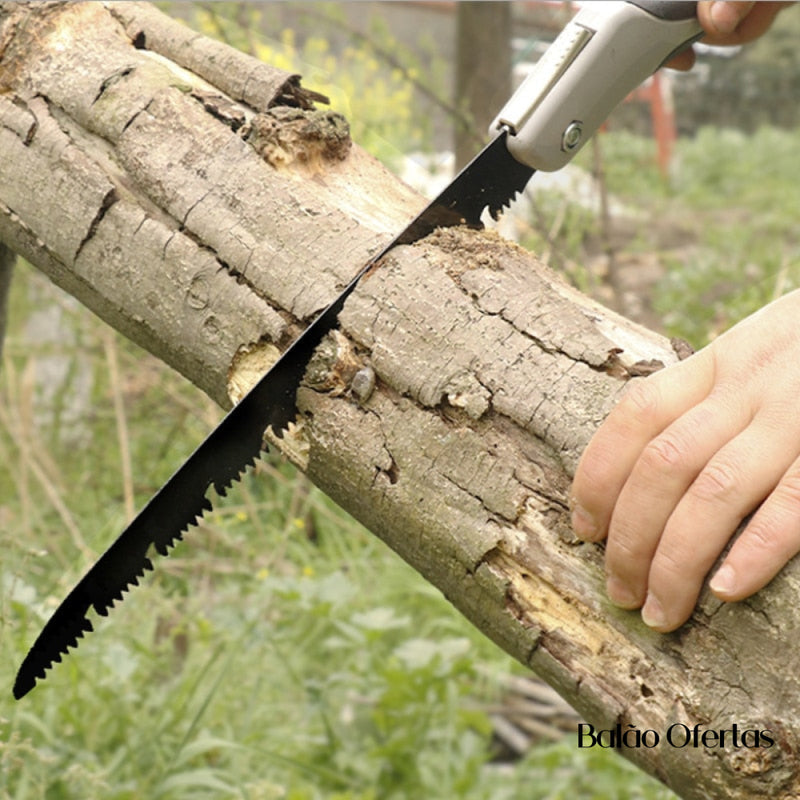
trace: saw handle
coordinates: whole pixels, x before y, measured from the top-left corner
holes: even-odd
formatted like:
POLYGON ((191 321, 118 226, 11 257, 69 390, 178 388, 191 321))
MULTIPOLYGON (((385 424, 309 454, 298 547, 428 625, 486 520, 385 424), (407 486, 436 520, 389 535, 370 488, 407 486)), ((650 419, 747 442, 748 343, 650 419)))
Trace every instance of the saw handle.
POLYGON ((586 2, 551 45, 492 123, 490 133, 495 136, 501 129, 509 129, 508 148, 515 159, 537 170, 553 171, 565 166, 622 100, 666 61, 702 36, 703 31, 696 17, 696 2, 668 2, 664 0, 586 2))
POLYGON ((697 3, 693 0, 628 0, 629 3, 638 7, 646 11, 653 16, 663 20, 684 20, 696 18, 697 12, 697 3))

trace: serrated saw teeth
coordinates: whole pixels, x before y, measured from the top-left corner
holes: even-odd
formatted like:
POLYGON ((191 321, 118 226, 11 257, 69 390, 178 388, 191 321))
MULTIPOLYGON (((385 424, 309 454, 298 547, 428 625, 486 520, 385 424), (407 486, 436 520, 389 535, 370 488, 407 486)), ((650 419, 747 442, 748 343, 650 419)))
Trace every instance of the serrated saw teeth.
POLYGON ((494 217, 527 182, 534 170, 514 160, 507 149, 505 130, 488 144, 408 226, 366 263, 345 288, 306 329, 235 406, 122 532, 54 613, 55 626, 48 623, 20 669, 14 691, 17 698, 33 687, 43 652, 49 654, 78 644, 72 630, 82 627, 86 611, 92 606, 98 614, 105 617, 115 600, 121 601, 125 590, 138 583, 136 577, 155 567, 145 554, 152 545, 159 555, 168 556, 171 548, 213 505, 207 494, 212 485, 220 497, 225 497, 230 487, 261 457, 265 430, 285 431, 297 415, 296 396, 312 354, 327 332, 335 326, 346 301, 364 276, 376 269, 391 248, 416 242, 439 228, 463 224, 480 229, 482 213, 488 208, 494 217))
POLYGON ((171 540, 170 542, 155 542, 154 546, 158 554, 162 556, 167 556, 170 548, 175 540, 171 540))

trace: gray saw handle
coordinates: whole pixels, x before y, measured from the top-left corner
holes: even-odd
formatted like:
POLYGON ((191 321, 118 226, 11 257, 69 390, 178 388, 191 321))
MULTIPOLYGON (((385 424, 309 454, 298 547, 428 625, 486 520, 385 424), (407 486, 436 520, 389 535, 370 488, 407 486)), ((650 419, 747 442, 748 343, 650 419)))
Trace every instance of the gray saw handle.
POLYGON ((691 45, 703 32, 697 19, 695 2, 656 0, 632 0, 628 2, 618 1, 586 2, 551 45, 492 123, 490 133, 495 136, 503 128, 509 129, 508 148, 515 159, 538 170, 553 171, 562 167, 570 160, 624 98, 674 54, 691 45))
POLYGON ((628 2, 639 7, 654 16, 663 20, 674 20, 672 21, 691 19, 695 18, 697 13, 697 3, 693 0, 628 0, 628 2))

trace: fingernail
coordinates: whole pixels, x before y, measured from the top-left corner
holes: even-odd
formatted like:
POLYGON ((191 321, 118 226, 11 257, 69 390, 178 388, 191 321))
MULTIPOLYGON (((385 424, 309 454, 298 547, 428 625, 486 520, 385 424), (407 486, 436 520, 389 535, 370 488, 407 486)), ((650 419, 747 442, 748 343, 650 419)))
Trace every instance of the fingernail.
POLYGON ((652 594, 648 594, 645 604, 642 609, 641 613, 642 619, 647 626, 656 629, 667 627, 667 620, 663 609, 660 602, 652 594))
POLYGON ((574 533, 579 539, 588 540, 593 540, 597 538, 598 532, 597 526, 593 518, 582 506, 575 504, 573 507, 571 517, 571 523, 574 533))
POLYGON ((736 574, 732 567, 726 564, 721 567, 712 578, 709 584, 710 589, 717 595, 733 595, 736 585, 736 574))
POLYGON ((738 26, 740 19, 736 11, 735 7, 726 2, 722 2, 718 0, 711 5, 710 14, 711 20, 716 30, 722 34, 730 34, 734 32, 738 26))
POLYGON ((609 598, 612 603, 617 606, 626 609, 638 608, 641 604, 639 597, 636 596, 625 583, 615 576, 608 575, 606 585, 606 590, 609 598))

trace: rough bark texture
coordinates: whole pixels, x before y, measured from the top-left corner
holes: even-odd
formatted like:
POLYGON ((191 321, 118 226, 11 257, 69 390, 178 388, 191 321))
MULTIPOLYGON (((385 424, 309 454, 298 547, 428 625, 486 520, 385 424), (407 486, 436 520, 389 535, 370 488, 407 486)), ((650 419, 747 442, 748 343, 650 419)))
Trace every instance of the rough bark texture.
POLYGON ((283 346, 300 331, 299 325, 324 307, 351 272, 418 209, 421 201, 358 149, 349 154, 349 140, 342 138, 343 119, 334 113, 285 106, 287 81, 308 106, 295 78, 212 42, 201 49, 227 52, 222 92, 204 80, 219 78, 220 54, 210 56, 202 79, 143 44, 167 42, 166 53, 186 53, 202 37, 145 5, 122 3, 106 8, 99 4, 19 6, 9 2, 0 31, 0 153, 0 203, 0 238, 119 330, 186 375, 223 406, 229 404, 224 378, 238 348, 265 340, 283 346), (248 105, 233 102, 239 95, 248 97, 248 105))
MULTIPOLYGON (((659 635, 605 601, 601 546, 577 544, 568 529, 568 485, 579 453, 629 377, 677 358, 668 342, 584 298, 538 264, 533 256, 491 234, 451 229, 393 251, 350 299, 341 317, 341 329, 321 346, 300 395, 301 421, 280 445, 323 489, 437 585, 474 624, 554 686, 595 726, 666 730, 673 722, 710 729, 770 729, 774 748, 661 746, 626 750, 624 754, 688 798, 788 798, 800 795, 798 764, 798 565, 794 563, 751 601, 726 607, 705 593, 691 622, 672 635, 659 635)), ((264 66, 205 41, 144 5, 0 4, 0 238, 120 330, 175 367, 226 406, 380 246, 420 208, 421 200, 348 141, 340 117, 311 109, 296 80, 287 94, 280 77, 264 78, 264 66)))

